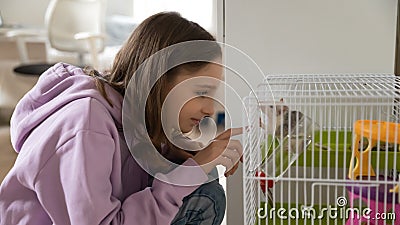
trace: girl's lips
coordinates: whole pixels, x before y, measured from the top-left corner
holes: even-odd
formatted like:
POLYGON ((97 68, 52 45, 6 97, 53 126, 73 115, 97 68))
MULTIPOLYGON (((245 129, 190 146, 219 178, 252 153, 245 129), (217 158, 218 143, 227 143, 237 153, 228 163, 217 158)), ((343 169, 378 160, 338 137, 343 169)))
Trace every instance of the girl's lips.
POLYGON ((193 119, 191 119, 194 124, 197 125, 200 123, 200 120, 192 118, 193 119))

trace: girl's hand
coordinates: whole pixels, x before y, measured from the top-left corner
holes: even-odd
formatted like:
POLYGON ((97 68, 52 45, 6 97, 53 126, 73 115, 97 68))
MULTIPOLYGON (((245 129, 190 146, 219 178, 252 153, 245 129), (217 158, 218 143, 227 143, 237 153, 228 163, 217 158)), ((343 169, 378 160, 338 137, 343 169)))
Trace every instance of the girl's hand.
POLYGON ((192 158, 193 156, 191 153, 181 149, 174 148, 170 148, 166 154, 164 156, 166 159, 177 164, 181 164, 189 158, 192 158))
POLYGON ((208 145, 202 150, 198 151, 196 155, 193 158, 202 168, 205 172, 205 173, 209 173, 215 166, 219 165, 223 165, 226 169, 225 176, 228 176, 234 173, 238 167, 239 160, 242 161, 243 148, 241 144, 238 140, 231 140, 230 137, 237 135, 242 134, 242 128, 232 128, 227 130, 222 133, 217 137, 208 145))

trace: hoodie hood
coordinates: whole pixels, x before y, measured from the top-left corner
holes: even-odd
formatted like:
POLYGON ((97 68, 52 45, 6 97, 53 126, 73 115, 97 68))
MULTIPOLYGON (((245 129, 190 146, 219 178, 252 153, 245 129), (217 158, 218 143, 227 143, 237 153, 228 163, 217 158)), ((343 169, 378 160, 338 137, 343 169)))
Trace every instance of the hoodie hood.
POLYGON ((52 67, 41 75, 36 85, 28 92, 24 96, 18 103, 11 118, 10 127, 11 125, 11 141, 15 150, 19 152, 27 137, 29 136, 33 129, 52 114, 67 104, 77 99, 89 97, 95 98, 105 106, 115 121, 118 128, 122 127, 121 121, 122 119, 121 107, 123 98, 119 93, 108 85, 105 85, 106 92, 113 105, 112 107, 108 103, 96 88, 93 78, 84 73, 81 68, 63 63, 58 63, 52 67))

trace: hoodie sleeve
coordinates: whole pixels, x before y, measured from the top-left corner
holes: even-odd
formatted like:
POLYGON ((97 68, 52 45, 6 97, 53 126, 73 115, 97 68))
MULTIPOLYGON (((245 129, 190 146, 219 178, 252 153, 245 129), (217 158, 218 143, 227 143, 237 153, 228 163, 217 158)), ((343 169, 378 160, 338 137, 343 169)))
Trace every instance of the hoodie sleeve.
MULTIPOLYGON (((120 160, 119 154, 115 154, 115 144, 113 139, 109 136, 91 131, 82 131, 60 147, 48 161, 36 178, 34 185, 35 190, 42 205, 47 212, 54 224, 111 224, 115 225, 124 224, 134 225, 152 224, 157 225, 170 224, 182 204, 182 199, 195 190, 199 186, 177 186, 154 179, 153 186, 128 196, 123 203, 114 196, 111 177, 113 170, 113 164, 116 160, 120 160)), ((189 175, 183 167, 178 167, 168 174, 161 180, 172 180, 196 177, 204 183, 208 178, 198 166, 195 175, 192 169, 189 175)), ((188 165, 197 165, 193 160, 189 159, 183 164, 188 165)))

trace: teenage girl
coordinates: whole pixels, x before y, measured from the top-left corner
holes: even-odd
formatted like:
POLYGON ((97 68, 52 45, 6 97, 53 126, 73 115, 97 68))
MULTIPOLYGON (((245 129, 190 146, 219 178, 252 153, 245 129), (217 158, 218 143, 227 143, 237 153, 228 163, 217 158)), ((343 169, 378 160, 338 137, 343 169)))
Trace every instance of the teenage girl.
MULTIPOLYGON (((216 165, 226 166, 225 177, 234 174, 243 150, 239 141, 231 140, 231 136, 242 133, 240 129, 231 129, 223 132, 200 150, 192 151, 174 145, 163 128, 161 118, 163 102, 174 88, 183 85, 182 94, 189 92, 198 95, 187 100, 177 112, 177 125, 173 128, 181 134, 189 133, 203 118, 214 114, 213 99, 209 95, 222 77, 222 67, 216 63, 222 58, 221 49, 215 45, 209 49, 200 49, 211 61, 186 62, 167 70, 160 78, 154 73, 137 72, 141 65, 159 51, 175 44, 198 40, 214 42, 214 37, 201 27, 173 12, 155 14, 148 18, 137 27, 118 53, 109 73, 101 74, 94 70, 86 70, 60 62, 41 75, 36 85, 20 101, 16 107, 11 120, 11 138, 14 149, 19 153, 14 165, 0 186, 0 225, 41 224, 82 224, 86 225, 105 224, 153 225, 166 224, 220 224, 223 218, 226 204, 225 193, 217 181, 209 178, 216 165), (147 147, 135 136, 125 137, 128 130, 141 124, 123 124, 123 104, 125 95, 145 93, 150 88, 145 105, 137 104, 137 109, 145 112, 145 131, 153 147, 161 156, 178 165, 165 173, 151 174, 143 164, 143 158, 137 159, 134 151, 147 151, 147 147), (206 78, 192 86, 184 83, 193 78, 206 78), (129 85, 133 86, 133 91, 126 92, 129 85), (155 80, 154 86, 148 84, 155 80)), ((170 57, 178 57, 192 50, 187 48, 187 52, 173 51, 170 57)), ((148 161, 146 165, 155 165, 158 161, 148 161)), ((159 68, 166 66, 160 61, 159 68)))

